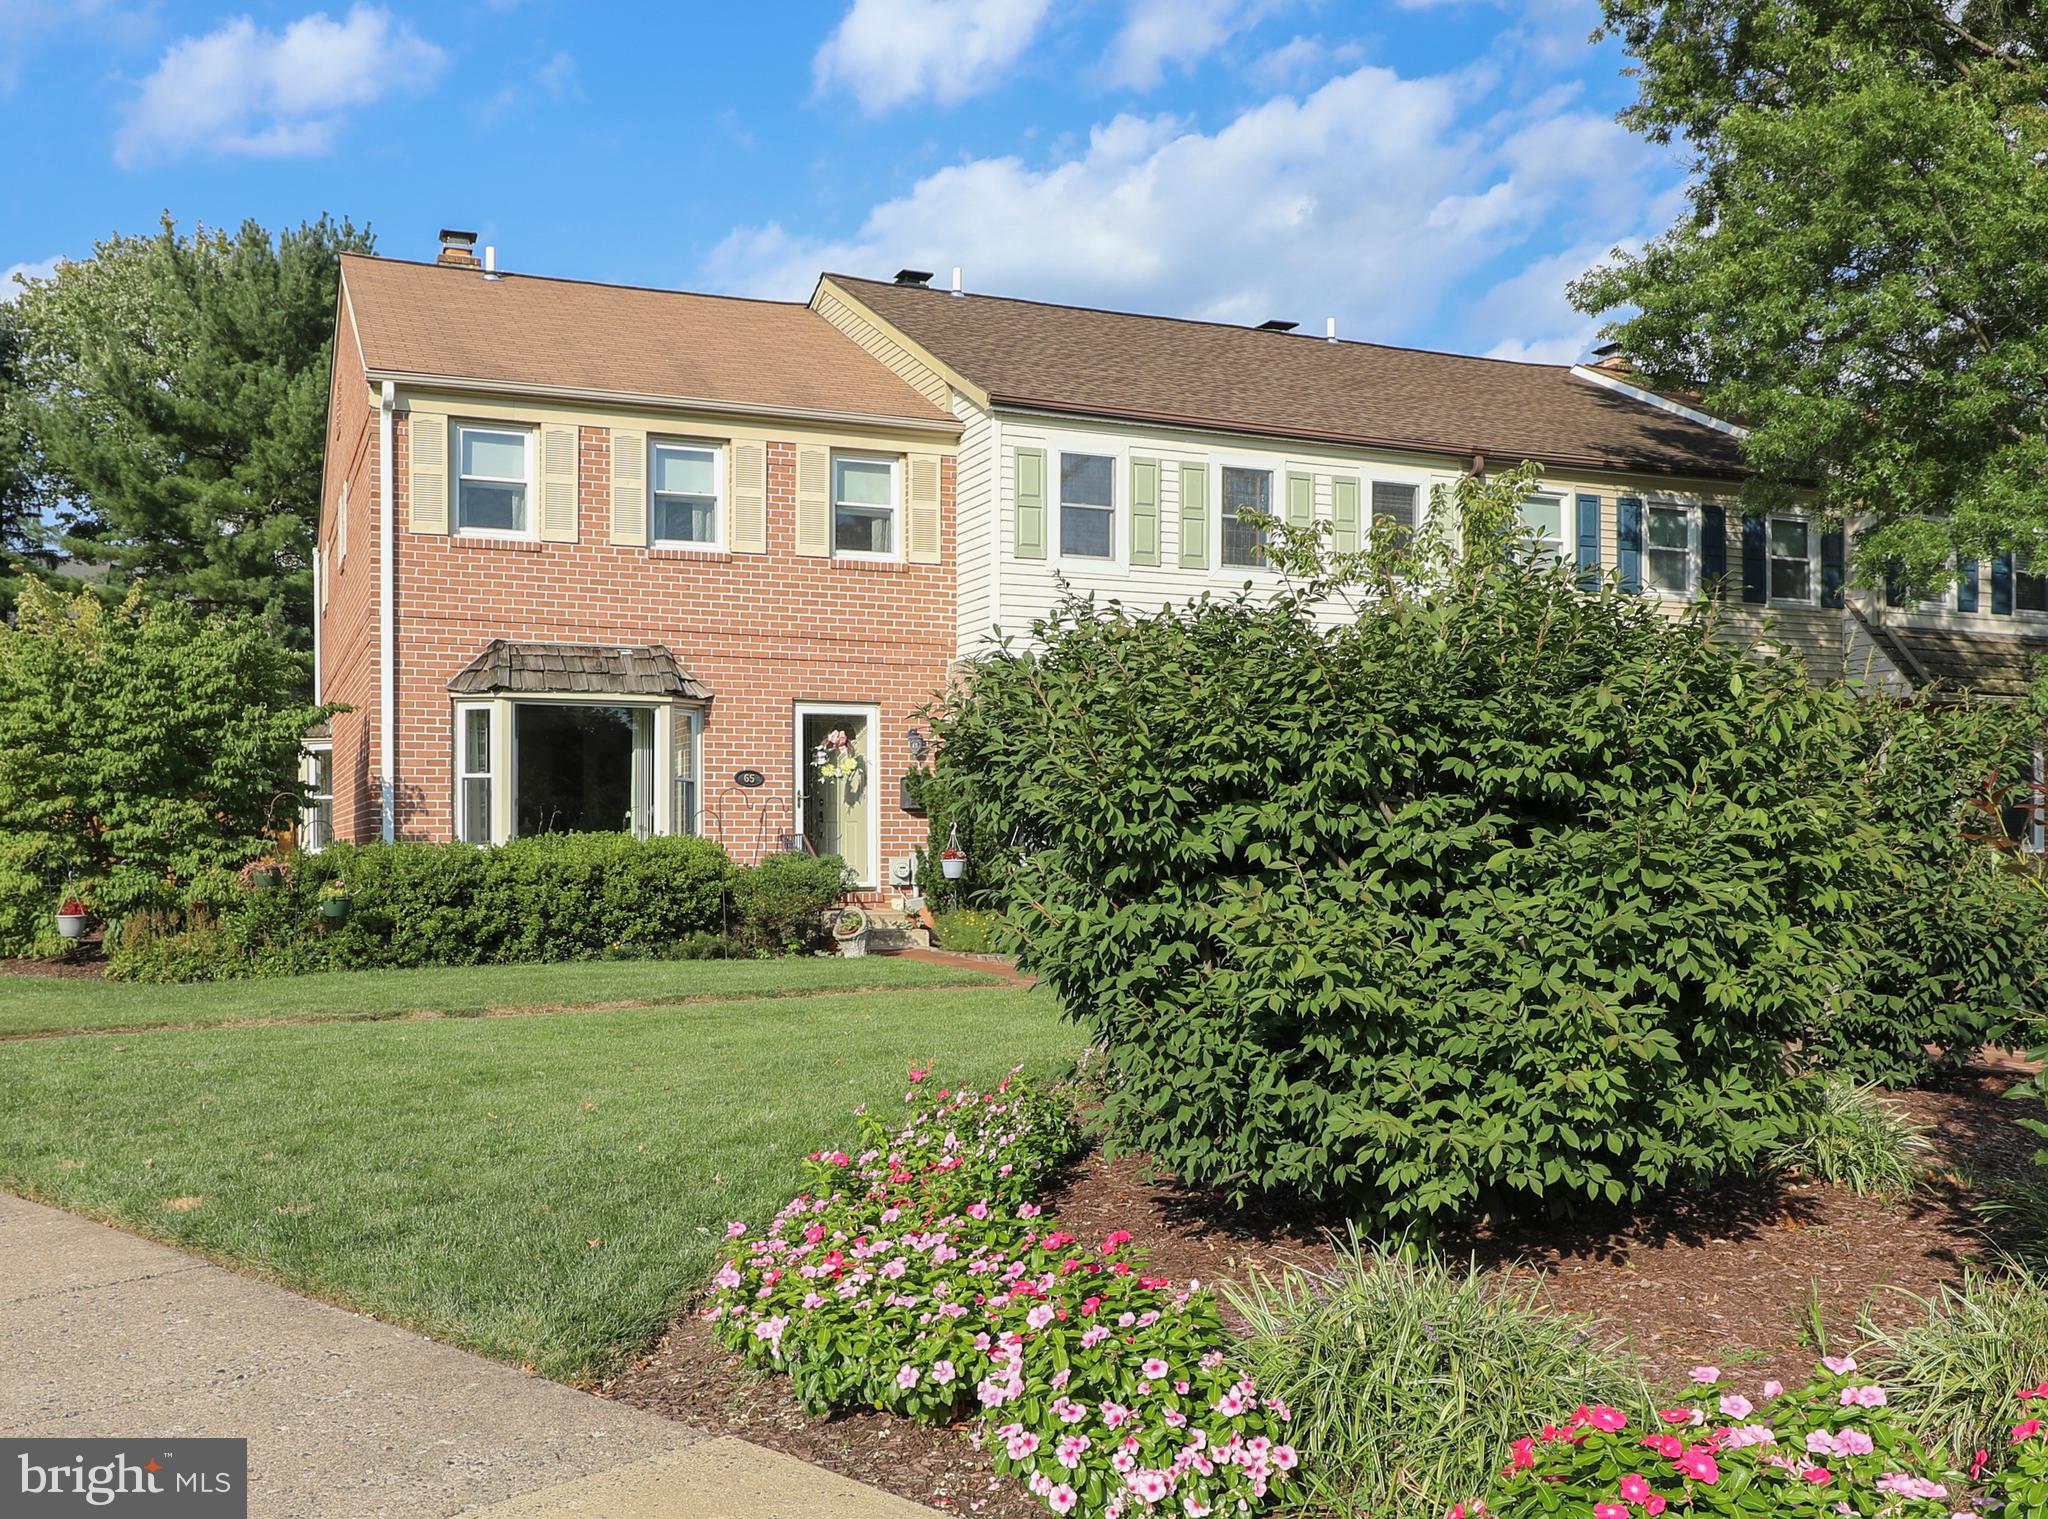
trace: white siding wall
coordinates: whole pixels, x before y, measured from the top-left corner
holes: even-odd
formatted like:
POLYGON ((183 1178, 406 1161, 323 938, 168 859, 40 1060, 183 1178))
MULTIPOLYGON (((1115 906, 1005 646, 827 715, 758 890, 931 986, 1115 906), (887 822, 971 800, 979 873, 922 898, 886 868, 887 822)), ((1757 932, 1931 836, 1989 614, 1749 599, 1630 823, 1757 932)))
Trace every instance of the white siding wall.
POLYGON ((996 541, 994 536, 997 426, 992 415, 955 390, 951 395, 951 408, 963 427, 956 463, 956 546, 957 650, 964 651, 986 636, 995 621, 996 541))
POLYGON ((843 299, 831 289, 821 289, 814 309, 871 355, 937 406, 947 406, 949 399, 949 383, 935 370, 902 344, 892 332, 884 330, 861 308, 843 299))
MULTIPOLYGON (((1266 570, 1220 565, 1220 470, 1227 464, 1272 472, 1274 516, 1284 515, 1286 475, 1306 473, 1314 478, 1318 520, 1330 519, 1333 475, 1354 476, 1362 481, 1361 514, 1369 515, 1371 482, 1378 480, 1416 485, 1420 511, 1427 513, 1432 485, 1455 483, 1457 472, 1424 457, 1371 456, 1359 451, 1317 450, 1216 435, 1156 431, 1107 423, 1066 422, 1002 412, 996 462, 1000 504, 994 515, 1000 579, 997 619, 1006 634, 1022 635, 1061 598, 1062 587, 1145 610, 1190 601, 1205 593, 1228 595, 1247 585, 1278 586, 1278 577, 1266 570), (1058 455, 1066 451, 1114 458, 1116 523, 1111 560, 1065 556, 1060 551, 1058 455), (1042 448, 1047 456, 1047 558, 1026 561, 1015 556, 1015 449, 1042 448), (1160 564, 1148 567, 1129 563, 1130 460, 1135 457, 1160 460, 1160 564), (1199 464, 1210 471, 1208 567, 1201 570, 1181 567, 1180 483, 1183 464, 1199 464)), ((971 657, 989 638, 990 618, 971 621, 963 614, 962 657, 971 657)), ((1332 621, 1345 615, 1340 607, 1330 609, 1332 621)))

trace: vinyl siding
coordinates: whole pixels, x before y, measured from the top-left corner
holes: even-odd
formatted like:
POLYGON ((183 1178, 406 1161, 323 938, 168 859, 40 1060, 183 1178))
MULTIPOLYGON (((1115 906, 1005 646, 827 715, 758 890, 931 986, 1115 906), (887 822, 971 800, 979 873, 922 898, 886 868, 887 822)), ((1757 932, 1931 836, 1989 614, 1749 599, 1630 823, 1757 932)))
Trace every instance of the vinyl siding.
POLYGON ((813 308, 870 355, 931 402, 943 408, 949 405, 951 388, 946 380, 931 366, 902 343, 893 332, 877 323, 864 308, 850 302, 829 286, 820 288, 813 308))
POLYGON ((964 651, 986 636, 996 619, 995 586, 997 549, 995 500, 997 427, 993 416, 956 391, 951 394, 951 408, 962 425, 956 468, 957 614, 958 647, 964 651))

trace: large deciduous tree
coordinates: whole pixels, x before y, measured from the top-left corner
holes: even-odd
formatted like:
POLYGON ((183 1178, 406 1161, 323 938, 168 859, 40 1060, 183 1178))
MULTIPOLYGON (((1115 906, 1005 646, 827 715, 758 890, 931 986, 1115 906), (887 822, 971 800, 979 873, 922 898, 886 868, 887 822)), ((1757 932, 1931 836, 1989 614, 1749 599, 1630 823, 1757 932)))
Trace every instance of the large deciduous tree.
POLYGON ((1760 503, 1817 484, 1827 509, 1872 520, 1860 537, 1859 575, 1868 582, 1896 563, 1919 585, 1940 584, 1949 565, 2048 536, 2048 104, 2048 12, 2013 0, 1603 0, 1604 32, 1619 37, 1635 60, 1640 94, 1622 119, 1654 141, 1685 144, 1693 156, 1690 211, 1638 255, 1619 254, 1573 286, 1574 301, 1591 313, 1623 313, 1608 330, 1654 382, 1701 391, 1709 408, 1746 422, 1760 503))
POLYGON ((370 248, 369 234, 325 217, 273 236, 251 220, 233 234, 203 227, 184 237, 168 218, 154 237, 115 237, 98 245, 92 259, 62 264, 50 278, 29 282, 19 301, 27 387, 23 419, 70 553, 111 565, 118 579, 147 577, 154 589, 216 608, 277 614, 302 646, 311 623, 311 551, 318 504, 339 253, 370 248))
POLYGON ((23 416, 26 394, 19 312, 10 304, 0 303, 0 618, 10 613, 26 581, 45 576, 53 562, 23 416))

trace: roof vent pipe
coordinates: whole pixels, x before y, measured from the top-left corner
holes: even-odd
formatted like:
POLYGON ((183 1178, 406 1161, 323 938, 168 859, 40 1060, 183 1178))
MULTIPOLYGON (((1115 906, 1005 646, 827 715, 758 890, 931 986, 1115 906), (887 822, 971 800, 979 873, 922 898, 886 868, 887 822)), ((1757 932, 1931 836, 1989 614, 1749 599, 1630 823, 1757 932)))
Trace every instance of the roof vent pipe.
POLYGON ((1326 317, 1325 336, 1327 342, 1334 343, 1338 341, 1337 334, 1337 319, 1333 316, 1326 317))
POLYGON ((501 278, 496 269, 495 250, 494 245, 486 245, 484 249, 483 262, 484 278, 495 281, 501 278))
POLYGON ((963 272, 961 266, 953 266, 951 272, 951 292, 955 297, 964 295, 963 278, 963 272))

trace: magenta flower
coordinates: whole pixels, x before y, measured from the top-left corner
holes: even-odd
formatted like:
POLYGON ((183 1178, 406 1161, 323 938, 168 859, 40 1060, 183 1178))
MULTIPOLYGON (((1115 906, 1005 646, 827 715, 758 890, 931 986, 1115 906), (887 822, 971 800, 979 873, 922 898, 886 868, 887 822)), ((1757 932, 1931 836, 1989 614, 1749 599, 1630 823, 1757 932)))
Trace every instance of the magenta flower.
POLYGON ((1701 1483, 1711 1485, 1718 1481, 1719 1469, 1712 1453, 1702 1444, 1687 1448, 1674 1463, 1680 1473, 1701 1483))

